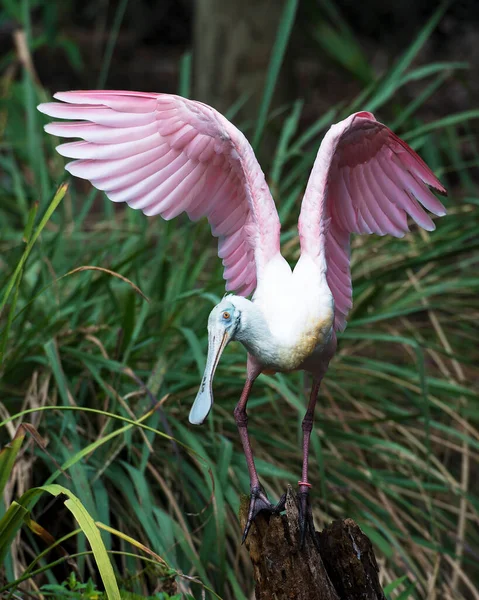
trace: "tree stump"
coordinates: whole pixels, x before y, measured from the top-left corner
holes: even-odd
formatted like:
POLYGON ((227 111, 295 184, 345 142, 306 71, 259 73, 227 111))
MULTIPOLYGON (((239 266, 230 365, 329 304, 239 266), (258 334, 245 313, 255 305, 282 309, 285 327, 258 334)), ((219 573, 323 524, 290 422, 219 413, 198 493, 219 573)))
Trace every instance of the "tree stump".
MULTIPOLYGON (((371 542, 351 519, 335 521, 320 533, 316 532, 316 540, 307 532, 303 549, 299 548, 298 502, 294 491, 288 486, 285 514, 277 515, 259 513, 250 530, 246 543, 253 566, 256 600, 386 600, 379 583, 378 568, 371 542)), ((240 515, 241 528, 245 526, 250 498, 242 497, 240 515)))

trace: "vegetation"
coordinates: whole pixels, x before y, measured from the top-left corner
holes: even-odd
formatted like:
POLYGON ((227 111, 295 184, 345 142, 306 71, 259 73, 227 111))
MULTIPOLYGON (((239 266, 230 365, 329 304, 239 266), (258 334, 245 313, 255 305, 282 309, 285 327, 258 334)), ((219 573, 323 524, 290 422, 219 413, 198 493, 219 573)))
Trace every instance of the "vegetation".
MULTIPOLYGON (((55 141, 42 134, 43 118, 34 107, 50 95, 37 82, 31 52, 42 41, 32 37, 27 2, 17 16, 26 34, 18 39, 17 52, 3 61, 0 125, 2 129, 0 231, 0 469, 0 595, 22 597, 27 589, 47 597, 99 598, 105 589, 109 598, 172 597, 247 599, 251 592, 249 557, 241 546, 237 517, 240 495, 248 491, 248 475, 232 416, 245 373, 245 352, 239 345, 228 346, 215 377, 215 407, 205 427, 194 428, 186 421, 205 363, 207 315, 224 292, 216 249, 206 223, 192 224, 182 217, 172 222, 148 219, 132 210, 119 210, 82 181, 67 185, 62 160, 53 150, 55 141), (21 61, 21 77, 16 79, 10 66, 21 61)), ((402 240, 373 237, 355 239, 353 253, 354 308, 325 381, 312 442, 313 501, 318 526, 338 517, 353 517, 373 541, 381 566, 383 583, 390 598, 471 598, 479 593, 478 477, 479 433, 477 316, 479 195, 471 173, 479 158, 471 124, 479 109, 423 123, 417 111, 451 79, 467 81, 466 65, 449 62, 415 66, 415 58, 444 12, 440 7, 395 65, 380 78, 362 67, 362 97, 335 107, 306 130, 300 131, 301 99, 288 108, 274 156, 264 165, 284 224, 282 239, 289 260, 298 256, 296 222, 301 195, 322 136, 331 123, 358 109, 374 110, 426 159, 451 192, 447 202, 448 214, 431 234, 415 229, 402 240), (402 99, 411 81, 422 90, 408 105, 402 99)), ((308 382, 303 374, 260 376, 248 407, 258 471, 270 497, 276 498, 299 477, 300 437, 308 382)), ((285 11, 258 120, 247 132, 259 148, 264 127, 278 126, 283 115, 271 114, 268 108, 297 4, 290 0, 285 11)), ((344 38, 349 52, 360 52, 350 31, 327 49, 344 68, 344 38)), ((190 61, 184 60, 182 91, 187 92, 190 61)))

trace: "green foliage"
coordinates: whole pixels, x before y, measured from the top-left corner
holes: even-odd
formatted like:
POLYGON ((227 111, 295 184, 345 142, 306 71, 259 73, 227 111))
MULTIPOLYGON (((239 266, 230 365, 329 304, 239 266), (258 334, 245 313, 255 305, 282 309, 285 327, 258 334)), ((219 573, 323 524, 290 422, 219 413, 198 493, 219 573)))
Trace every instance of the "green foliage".
MULTIPOLYGON (((4 561, 0 591, 20 593, 33 581, 45 596, 101 598, 116 586, 124 598, 175 598, 174 578, 185 597, 246 599, 251 593, 249 557, 241 546, 237 516, 240 494, 248 491, 248 475, 231 413, 241 391, 245 369, 245 351, 236 345, 227 348, 215 378, 215 407, 207 426, 193 429, 186 421, 205 361, 207 315, 224 292, 215 244, 205 223, 150 221, 133 211, 118 211, 79 181, 64 187, 63 160, 54 153, 52 140, 41 133, 42 118, 33 109, 47 94, 26 71, 21 81, 5 80, 8 91, 0 101, 4 137, 0 181, 0 349, 3 355, 0 367, 0 486, 6 502, 0 505, 0 556, 4 561), (18 422, 31 423, 48 442, 48 450, 13 439, 18 422), (65 493, 70 498, 48 510, 49 501, 34 488, 65 493), (153 597, 158 581, 164 588, 153 597), (21 546, 14 540, 21 528, 21 546)), ((391 70, 376 81, 348 37, 347 66, 365 85, 360 97, 334 107, 304 131, 300 130, 302 103, 298 99, 284 121, 268 173, 284 226, 282 239, 288 260, 298 257, 296 223, 300 199, 321 138, 332 122, 359 108, 374 109, 421 153, 449 189, 448 214, 431 234, 415 230, 402 240, 372 237, 353 240, 354 310, 324 384, 312 448, 311 477, 317 491, 313 498, 318 525, 345 515, 356 519, 370 537, 381 560, 383 578, 389 598, 425 598, 431 585, 441 595, 462 598, 477 594, 479 534, 471 525, 478 508, 479 409, 473 383, 478 378, 477 317, 479 196, 469 167, 478 167, 478 151, 470 129, 479 113, 474 110, 423 123, 418 112, 431 95, 457 76, 468 77, 463 63, 415 65, 418 53, 440 15, 438 11, 391 70), (422 85, 422 92, 407 106, 399 99, 410 84, 422 85)), ((287 483, 297 481, 300 465, 300 434, 308 383, 302 374, 261 376, 248 408, 259 473, 270 498, 278 498, 287 483)), ((297 6, 290 1, 286 7, 255 132, 257 142, 268 121, 269 104, 297 6)), ((190 57, 186 54, 181 84, 184 94, 190 89, 190 57)), ((110 40, 112 52, 122 15, 118 11, 110 40)), ((25 6, 16 16, 28 29, 25 6)))
POLYGON ((46 584, 41 587, 41 592, 45 597, 62 598, 70 598, 78 600, 100 600, 106 596, 98 589, 94 582, 90 578, 85 584, 78 581, 74 572, 72 572, 68 578, 60 584, 46 584))
MULTIPOLYGON (((0 567, 1 567, 14 537, 24 522, 36 533, 36 524, 31 521, 29 508, 37 496, 46 491, 54 496, 64 495, 67 499, 64 503, 75 518, 90 544, 109 600, 115 600, 120 598, 115 576, 98 527, 94 522, 91 516, 77 497, 64 487, 55 484, 51 484, 36 488, 31 488, 17 501, 12 503, 0 520, 0 567)), ((2 467, 2 490, 4 489, 6 481, 11 474, 13 462, 19 451, 24 438, 24 432, 20 429, 11 444, 7 445, 0 453, 0 467, 2 467)))
MULTIPOLYGON (((76 600, 101 600, 107 597, 94 583, 90 578, 85 584, 78 581, 74 572, 72 572, 67 579, 60 584, 49 584, 43 585, 40 589, 43 596, 49 598, 54 598, 58 600, 62 598, 68 598, 76 600)), ((121 600, 194 600, 192 596, 188 595, 184 596, 177 594, 172 596, 165 592, 159 592, 156 594, 149 596, 138 595, 131 592, 121 591, 121 600)))

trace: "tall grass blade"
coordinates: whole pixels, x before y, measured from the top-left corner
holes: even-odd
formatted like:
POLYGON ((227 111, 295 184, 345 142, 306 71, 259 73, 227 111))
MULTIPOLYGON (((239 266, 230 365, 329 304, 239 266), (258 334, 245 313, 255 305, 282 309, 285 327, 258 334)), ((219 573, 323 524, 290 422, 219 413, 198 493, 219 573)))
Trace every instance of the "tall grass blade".
POLYGON ((182 55, 180 62, 180 74, 179 89, 178 94, 186 98, 191 98, 192 65, 192 52, 187 52, 182 55))
POLYGON ((411 64, 441 19, 450 4, 450 0, 446 0, 441 3, 413 42, 391 70, 387 74, 379 85, 372 100, 367 103, 365 110, 373 112, 390 99, 400 84, 401 79, 406 70, 411 64))
POLYGON ((46 492, 56 497, 63 494, 69 498, 63 503, 69 509, 85 535, 89 542, 103 583, 108 600, 120 600, 121 598, 119 590, 111 562, 102 539, 100 531, 94 521, 80 501, 71 491, 64 487, 57 484, 49 484, 29 491, 19 500, 19 504, 26 508, 34 497, 44 492, 46 492))
POLYGON ((19 427, 12 441, 3 448, 0 452, 0 496, 2 495, 6 484, 9 478, 19 451, 25 437, 25 433, 23 427, 19 427))
POLYGON ((279 73, 290 37, 298 5, 298 0, 286 0, 276 38, 273 48, 266 78, 265 86, 252 141, 253 148, 257 151, 262 137, 267 120, 271 102, 279 73))
POLYGON ((116 9, 107 44, 103 58, 101 70, 97 82, 97 89, 103 89, 107 81, 113 54, 116 44, 121 26, 129 0, 120 0, 116 9))
POLYGON ((9 551, 12 541, 23 524, 24 518, 28 513, 28 510, 20 504, 14 501, 0 520, 0 569, 3 565, 6 557, 9 551))
POLYGON ((406 133, 402 137, 406 140, 412 140, 424 134, 451 126, 464 124, 466 122, 470 120, 474 120, 479 118, 479 110, 469 110, 453 114, 418 127, 406 133))
MULTIPOLYGON (((12 292, 15 287, 15 297, 18 293, 19 285, 21 280, 23 269, 34 245, 49 219, 65 195, 67 188, 67 184, 62 184, 58 189, 52 201, 47 209, 35 231, 31 236, 28 242, 20 260, 13 274, 10 278, 5 290, 0 306, 0 315, 1 315, 12 292)), ((0 353, 0 366, 3 361, 7 336, 13 318, 14 310, 16 305, 16 296, 11 307, 6 327, 2 335, 2 339, 0 353)))
POLYGON ((42 204, 47 201, 49 190, 49 181, 48 172, 40 140, 39 129, 39 117, 36 107, 36 93, 34 81, 34 73, 31 67, 31 59, 30 50, 32 47, 32 31, 30 14, 31 6, 29 0, 22 0, 22 22, 24 30, 24 36, 21 31, 16 33, 17 50, 20 55, 20 59, 23 67, 23 80, 24 100, 26 115, 27 140, 30 159, 30 163, 34 170, 37 187, 42 204))

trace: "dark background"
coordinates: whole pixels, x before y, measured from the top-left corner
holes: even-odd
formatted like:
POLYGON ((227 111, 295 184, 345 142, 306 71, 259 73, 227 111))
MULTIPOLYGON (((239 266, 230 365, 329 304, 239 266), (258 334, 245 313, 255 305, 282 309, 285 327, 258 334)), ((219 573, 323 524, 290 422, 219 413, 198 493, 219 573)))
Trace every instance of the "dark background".
MULTIPOLYGON (((39 3, 32 12, 33 32, 44 36, 35 53, 35 66, 42 84, 49 90, 82 89, 101 87, 174 93, 178 91, 180 61, 183 54, 195 50, 192 97, 211 103, 220 110, 227 110, 243 93, 251 93, 251 100, 243 109, 242 116, 254 118, 283 4, 280 0, 200 0, 138 0, 128 2, 115 0, 66 0, 62 2, 39 3), (102 80, 101 69, 110 35, 120 25, 107 77, 102 80)), ((398 2, 371 0, 362 1, 339 0, 333 4, 319 0, 304 0, 300 4, 291 42, 275 96, 275 105, 301 97, 305 102, 303 120, 313 120, 338 101, 349 100, 359 93, 369 77, 378 77, 392 65, 438 6, 438 2, 427 0, 398 2), (349 68, 342 65, 325 45, 324 38, 333 30, 343 42, 342 28, 346 23, 353 33, 356 44, 349 52, 349 68)), ((416 61, 420 63, 435 61, 468 61, 472 70, 465 81, 449 81, 443 89, 429 100, 421 115, 426 119, 477 106, 479 98, 479 59, 479 3, 473 0, 452 2, 416 61)), ((0 53, 5 54, 12 50, 12 30, 18 26, 14 18, 5 18, 0 27, 0 53)), ((401 92, 403 101, 413 96, 417 88, 410 86, 401 92)))

